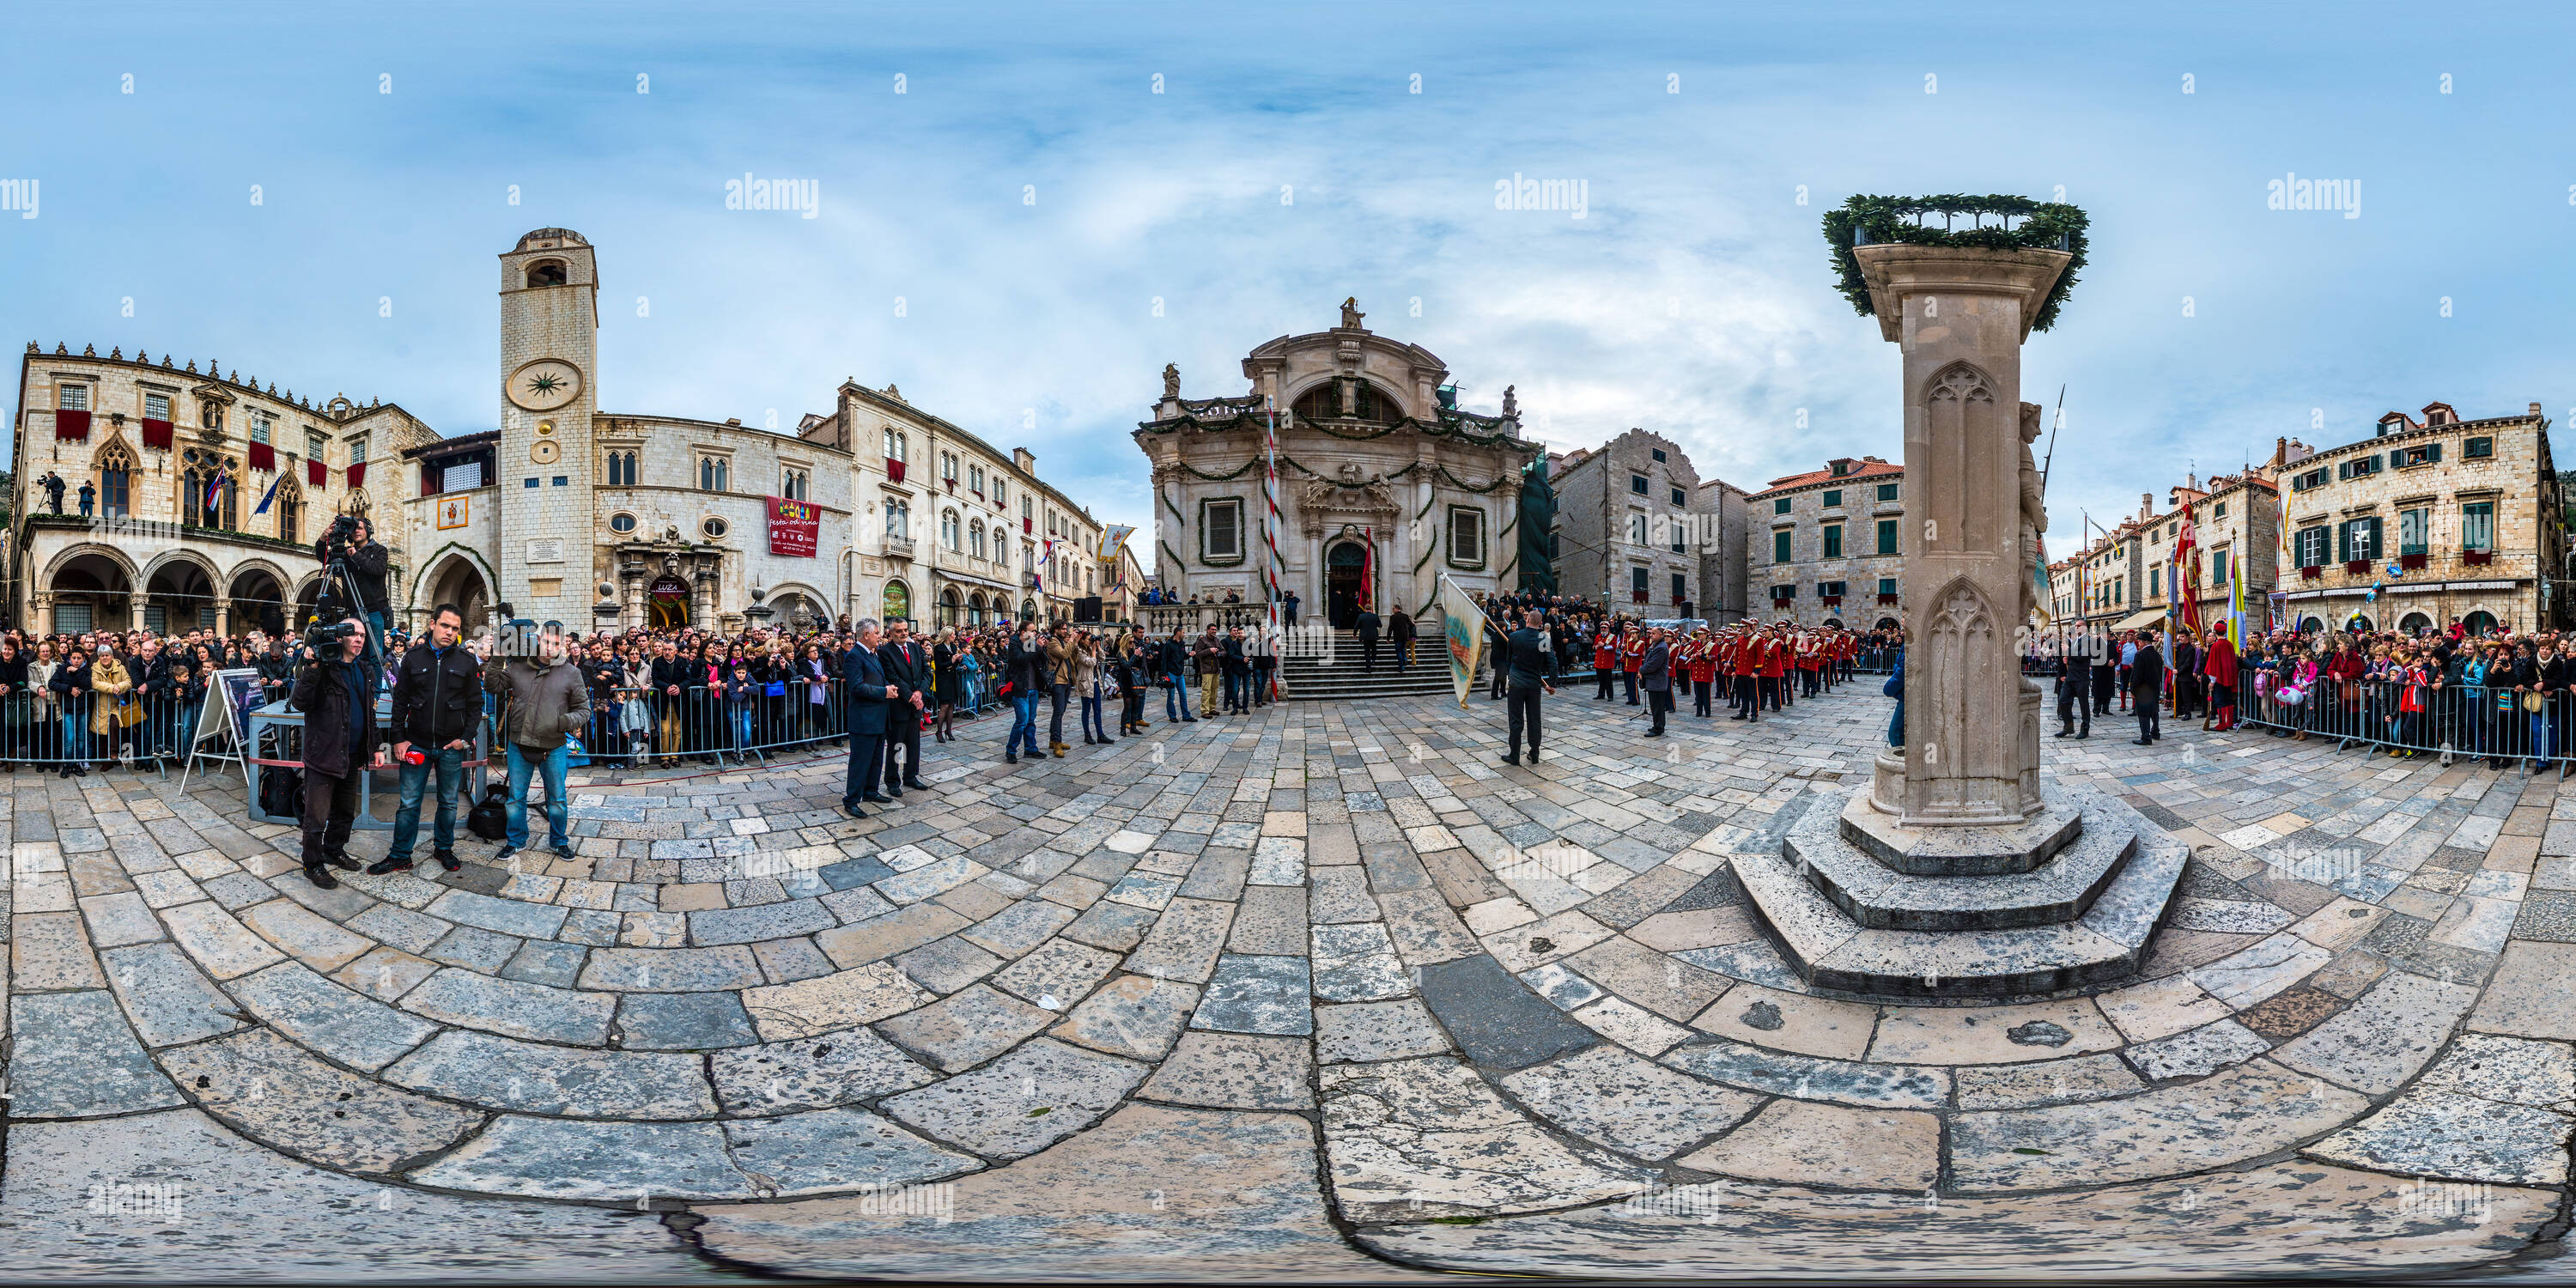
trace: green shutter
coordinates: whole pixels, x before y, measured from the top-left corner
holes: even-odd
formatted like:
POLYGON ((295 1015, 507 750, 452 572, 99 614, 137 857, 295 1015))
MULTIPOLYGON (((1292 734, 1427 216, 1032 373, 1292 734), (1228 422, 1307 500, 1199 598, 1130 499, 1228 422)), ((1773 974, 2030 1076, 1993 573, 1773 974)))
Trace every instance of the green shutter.
POLYGON ((2339 523, 2335 525, 2337 562, 2346 564, 2352 560, 2351 547, 2351 539, 2352 525, 2348 523, 2339 523))
POLYGON ((1792 531, 1787 529, 1782 529, 1774 533, 1774 563, 1788 563, 1791 559, 1792 531))

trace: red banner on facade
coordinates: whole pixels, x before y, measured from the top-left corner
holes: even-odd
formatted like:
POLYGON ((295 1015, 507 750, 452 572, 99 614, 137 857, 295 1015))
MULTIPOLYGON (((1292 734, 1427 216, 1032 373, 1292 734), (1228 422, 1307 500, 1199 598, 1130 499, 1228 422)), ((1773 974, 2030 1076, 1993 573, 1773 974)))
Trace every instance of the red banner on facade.
POLYGON ((251 469, 275 472, 276 464, 273 444, 253 442, 248 445, 247 457, 251 469))
POLYGON ((321 460, 307 459, 307 485, 315 487, 327 486, 328 466, 321 460))
POLYGON ((56 437, 62 440, 85 440, 89 433, 91 416, 88 410, 61 409, 56 411, 54 417, 56 437))
POLYGON ((171 421, 146 418, 141 421, 142 441, 146 447, 167 450, 172 449, 174 438, 173 426, 171 421))
POLYGON ((771 496, 766 497, 769 533, 769 552, 773 555, 795 557, 815 557, 819 547, 819 515, 811 503, 771 496))

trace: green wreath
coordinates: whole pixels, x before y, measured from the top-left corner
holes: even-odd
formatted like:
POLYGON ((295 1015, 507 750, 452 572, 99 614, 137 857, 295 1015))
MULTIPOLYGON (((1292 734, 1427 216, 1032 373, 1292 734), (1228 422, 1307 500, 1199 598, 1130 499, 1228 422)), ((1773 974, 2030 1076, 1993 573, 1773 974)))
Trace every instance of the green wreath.
POLYGON ((1869 289, 1853 250, 1855 243, 2064 250, 2073 257, 2044 300, 2031 324, 2034 331, 2050 330, 2087 259, 2087 215, 2076 206, 2007 195, 1974 196, 1950 194, 1915 198, 1857 195, 1824 216, 1823 225, 1838 278, 1837 287, 1862 317, 1874 315, 1869 289), (1931 228, 1917 218, 1940 215, 1943 227, 1931 228), (1962 216, 1972 219, 1969 228, 1956 226, 1962 216))

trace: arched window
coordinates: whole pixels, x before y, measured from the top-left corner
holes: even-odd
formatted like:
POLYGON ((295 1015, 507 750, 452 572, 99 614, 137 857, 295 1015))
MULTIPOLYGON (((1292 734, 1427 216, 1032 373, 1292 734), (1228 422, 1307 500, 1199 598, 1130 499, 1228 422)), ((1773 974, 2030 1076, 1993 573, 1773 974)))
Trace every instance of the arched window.
POLYGON ((120 441, 104 447, 97 458, 99 515, 105 518, 125 518, 130 510, 132 473, 135 467, 131 454, 120 441))
POLYGON ((525 278, 526 287, 533 288, 566 285, 568 280, 568 267, 564 261, 551 259, 534 261, 528 267, 525 278))
POLYGON ((980 561, 986 557, 986 537, 984 525, 978 520, 969 524, 969 553, 980 561))
POLYGON ((884 431, 883 455, 890 461, 907 461, 908 443, 907 436, 888 425, 884 431))
POLYGON ((214 453, 188 449, 183 453, 179 520, 185 526, 230 530, 238 527, 239 464, 214 453))
POLYGON ((630 487, 639 485, 639 464, 638 453, 632 450, 614 451, 608 452, 606 461, 608 485, 614 487, 630 487))
POLYGON ((783 471, 780 496, 784 499, 801 501, 808 499, 808 473, 802 469, 788 468, 783 471))
POLYGON ((303 504, 300 494, 300 486, 290 481, 281 485, 276 498, 277 534, 280 539, 289 542, 299 542, 300 514, 303 504))
POLYGON ((362 488, 352 490, 347 497, 346 512, 351 515, 362 517, 367 515, 370 502, 366 491, 362 488))
POLYGON ((898 540, 909 540, 908 521, 908 505, 901 501, 889 501, 886 506, 886 536, 898 540))
POLYGON ((940 620, 943 625, 954 626, 960 624, 961 612, 961 603, 958 591, 953 586, 942 590, 939 610, 940 620))
POLYGON ((699 485, 702 491, 723 492, 729 490, 729 464, 725 458, 714 456, 701 457, 699 485))
POLYGON ((994 558, 999 568, 1006 571, 1009 567, 1009 554, 1010 542, 997 533, 995 540, 994 558))
POLYGON ((969 596, 966 611, 966 624, 973 626, 983 626, 987 620, 987 602, 982 592, 978 591, 969 596))
POLYGON ((941 544, 953 552, 960 550, 961 533, 959 517, 957 512, 953 510, 943 511, 941 522, 941 544))
POLYGON ((1344 382, 1334 380, 1310 389, 1295 401, 1293 415, 1302 420, 1353 419, 1375 423, 1391 423, 1402 415, 1401 409, 1392 396, 1364 380, 1349 382, 1351 406, 1346 412, 1342 406, 1344 382))

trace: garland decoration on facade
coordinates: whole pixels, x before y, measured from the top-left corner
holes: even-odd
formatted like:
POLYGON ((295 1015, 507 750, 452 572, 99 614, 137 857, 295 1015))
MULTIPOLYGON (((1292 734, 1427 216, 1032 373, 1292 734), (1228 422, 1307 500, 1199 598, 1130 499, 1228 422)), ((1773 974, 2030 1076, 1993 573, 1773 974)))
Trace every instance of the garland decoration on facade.
POLYGON ((1868 286, 1853 250, 1856 245, 1887 244, 2053 250, 2067 251, 2073 258, 2042 303, 2031 324, 2032 330, 2049 331, 2087 259, 2087 215, 2076 206, 2007 195, 1975 196, 1956 194, 1907 198, 1856 194, 1823 218, 1823 230, 1831 248, 1840 291, 1862 317, 1874 314, 1868 286), (1939 216, 1940 227, 1930 225, 1932 216, 1939 216), (1963 228, 1957 221, 1964 217, 1971 221, 1963 228))

